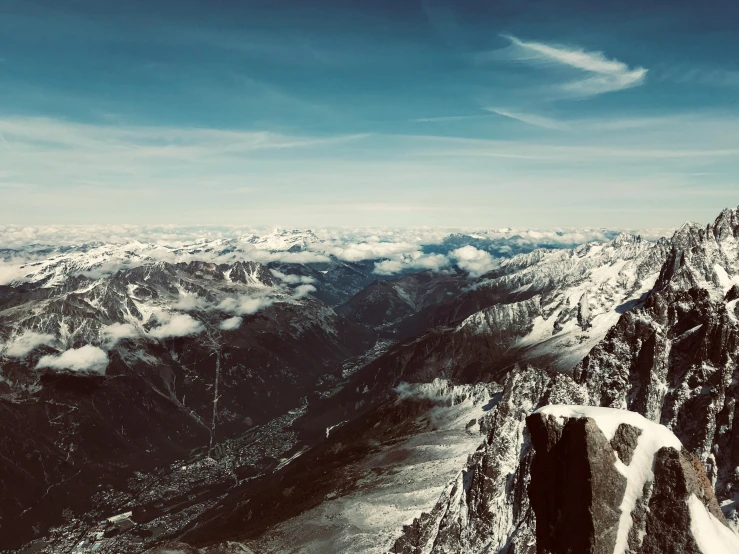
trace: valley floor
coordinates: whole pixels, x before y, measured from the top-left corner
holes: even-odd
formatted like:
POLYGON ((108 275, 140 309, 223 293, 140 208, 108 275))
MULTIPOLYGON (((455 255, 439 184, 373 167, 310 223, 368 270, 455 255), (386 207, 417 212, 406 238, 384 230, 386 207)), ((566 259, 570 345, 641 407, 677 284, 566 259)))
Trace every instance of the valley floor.
POLYGON ((409 524, 424 511, 431 511, 447 483, 464 467, 468 455, 472 454, 483 440, 477 424, 466 428, 472 419, 478 420, 490 406, 468 400, 456 406, 434 408, 432 415, 435 428, 399 442, 364 460, 360 472, 364 476, 356 483, 356 491, 338 498, 329 498, 319 506, 279 525, 270 531, 265 538, 248 544, 253 550, 267 554, 350 552, 357 554, 381 554, 388 551, 404 525, 409 524))

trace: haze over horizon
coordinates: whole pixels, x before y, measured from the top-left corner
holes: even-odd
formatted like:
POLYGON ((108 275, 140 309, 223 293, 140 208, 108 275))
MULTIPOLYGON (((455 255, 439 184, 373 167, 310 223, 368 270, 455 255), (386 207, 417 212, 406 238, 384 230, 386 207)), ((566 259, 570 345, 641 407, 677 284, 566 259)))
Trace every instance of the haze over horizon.
POLYGON ((644 3, 629 1, 607 6, 572 0, 546 4, 532 1, 428 0, 407 3, 336 1, 270 3, 192 0, 120 3, 92 1, 0 1, 0 219, 18 225, 77 224, 152 224, 310 227, 341 226, 364 227, 673 228, 688 220, 707 224, 724 207, 737 205, 739 64, 738 5, 725 0, 644 3))

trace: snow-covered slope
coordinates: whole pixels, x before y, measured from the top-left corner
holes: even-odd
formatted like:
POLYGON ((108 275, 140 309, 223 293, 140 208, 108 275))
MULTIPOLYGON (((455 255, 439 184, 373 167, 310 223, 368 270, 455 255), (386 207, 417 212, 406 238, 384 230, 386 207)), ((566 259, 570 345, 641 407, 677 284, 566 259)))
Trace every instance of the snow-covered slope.
POLYGON ((572 250, 550 251, 539 251, 515 257, 502 263, 500 277, 481 281, 476 288, 504 288, 522 295, 534 295, 529 300, 508 305, 496 305, 470 316, 459 326, 460 330, 480 334, 491 328, 500 329, 507 326, 499 320, 500 316, 528 322, 528 329, 517 332, 519 338, 510 347, 522 350, 522 358, 561 370, 569 369, 581 360, 618 320, 621 314, 633 307, 652 289, 668 251, 667 241, 648 242, 632 235, 622 234, 607 243, 591 243, 572 250), (588 303, 589 313, 586 321, 580 321, 578 315, 583 301, 588 303), (521 318, 522 308, 527 313, 521 318))
POLYGON ((418 400, 437 403, 431 410, 421 413, 418 420, 431 416, 434 424, 396 441, 389 442, 353 467, 345 470, 346 474, 355 473, 356 486, 349 490, 331 492, 321 504, 273 528, 261 539, 248 544, 253 550, 266 554, 349 552, 356 554, 384 554, 391 547, 399 528, 433 506, 451 478, 456 482, 454 497, 463 494, 463 478, 456 470, 478 446, 481 439, 478 421, 489 407, 494 386, 451 386, 440 379, 430 383, 404 386, 399 392, 398 401, 418 400))
MULTIPOLYGON (((63 286, 46 286, 35 294, 19 295, 16 301, 0 308, 0 341, 6 345, 0 353, 12 356, 13 347, 30 333, 54 336, 54 342, 46 344, 62 351, 86 345, 92 345, 108 350, 115 347, 123 339, 149 340, 198 335, 205 327, 222 325, 229 317, 242 317, 279 302, 300 302, 307 291, 279 285, 263 265, 252 262, 239 262, 219 265, 200 262, 172 265, 164 261, 118 271, 110 276, 96 278, 79 276, 67 278, 63 286)), ((34 356, 29 350, 19 357, 34 356)))

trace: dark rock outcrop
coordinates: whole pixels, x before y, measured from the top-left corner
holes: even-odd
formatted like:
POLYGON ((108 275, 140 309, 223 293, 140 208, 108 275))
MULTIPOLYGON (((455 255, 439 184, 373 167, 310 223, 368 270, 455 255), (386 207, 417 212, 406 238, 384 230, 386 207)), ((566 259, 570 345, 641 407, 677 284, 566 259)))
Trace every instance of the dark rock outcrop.
POLYGON ((655 477, 645 523, 645 533, 640 552, 647 554, 655 554, 665 552, 673 552, 683 554, 702 554, 691 531, 691 515, 688 503, 690 496, 694 494, 704 505, 711 515, 723 523, 724 517, 721 511, 710 483, 698 459, 683 449, 679 451, 673 448, 661 448, 655 458, 655 477))
POLYGON ((630 463, 640 435, 642 431, 637 427, 622 422, 618 427, 614 436, 609 443, 623 463, 628 466, 630 463))
POLYGON ((733 553, 739 545, 739 539, 729 530, 711 485, 698 458, 681 448, 676 438, 664 428, 646 420, 644 430, 625 422, 620 423, 610 442, 600 427, 615 418, 635 415, 626 411, 579 408, 569 417, 560 417, 547 413, 549 408, 527 417, 527 425, 535 451, 530 472, 529 497, 536 519, 537 554, 609 554, 626 548, 630 554, 713 554, 711 548, 733 553), (706 519, 715 520, 709 547, 705 537, 699 539, 693 532, 706 519), (616 452, 620 457, 642 465, 631 472, 618 469, 616 452), (631 459, 641 440, 645 441, 639 460, 631 459), (627 518, 622 512, 624 505, 631 508, 627 518), (640 498, 628 497, 636 492, 640 498))
POLYGON ((536 454, 531 465, 530 501, 536 516, 537 553, 577 553, 610 554, 614 551, 620 516, 620 506, 626 487, 626 478, 615 469, 616 456, 607 439, 592 418, 569 419, 562 425, 553 416, 536 413, 527 418, 527 424, 536 454))

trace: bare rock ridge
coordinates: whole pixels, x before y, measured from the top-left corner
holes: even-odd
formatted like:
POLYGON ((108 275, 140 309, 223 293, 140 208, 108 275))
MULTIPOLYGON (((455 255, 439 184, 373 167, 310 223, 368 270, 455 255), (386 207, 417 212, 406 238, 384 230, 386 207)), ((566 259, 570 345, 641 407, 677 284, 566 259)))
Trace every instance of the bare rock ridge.
POLYGON ((619 473, 615 466, 616 456, 607 439, 592 418, 571 418, 563 426, 554 417, 536 413, 526 419, 536 452, 531 467, 530 500, 537 519, 536 528, 537 550, 541 552, 565 552, 600 553, 612 552, 616 540, 619 518, 619 506, 626 489, 626 478, 619 473))
POLYGON ((580 553, 584 554, 641 553, 711 554, 739 552, 739 538, 730 530, 722 513, 710 482, 697 458, 682 448, 677 438, 666 428, 625 410, 552 405, 538 411, 526 418, 535 453, 531 466, 531 479, 528 490, 536 521, 536 553, 541 554, 580 553))

